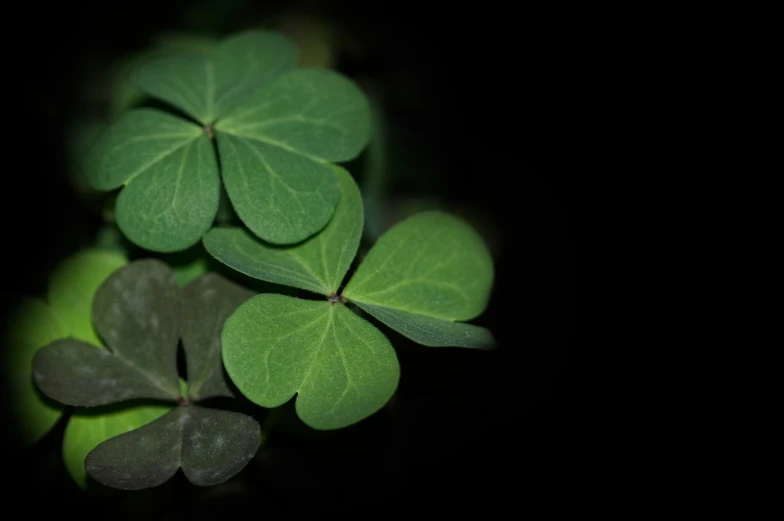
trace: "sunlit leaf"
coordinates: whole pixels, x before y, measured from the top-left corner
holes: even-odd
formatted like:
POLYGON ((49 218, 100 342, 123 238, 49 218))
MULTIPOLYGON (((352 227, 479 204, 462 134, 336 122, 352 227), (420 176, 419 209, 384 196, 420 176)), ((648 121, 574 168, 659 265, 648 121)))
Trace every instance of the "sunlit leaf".
POLYGON ((233 396, 224 374, 220 352, 221 332, 226 318, 241 304, 255 294, 251 291, 246 289, 215 273, 208 273, 194 280, 183 289, 183 322, 181 336, 186 355, 188 382, 189 386, 188 395, 190 399, 197 400, 215 396, 233 396))
POLYGON ((175 276, 169 267, 158 260, 144 259, 132 263, 113 273, 101 286, 96 294, 93 305, 94 324, 97 331, 111 349, 113 353, 144 373, 161 388, 176 396, 180 392, 176 366, 176 347, 179 339, 181 314, 180 292, 175 276))
POLYGON ((224 181, 229 197, 239 217, 252 232, 265 241, 277 244, 289 244, 301 241, 322 229, 331 218, 339 198, 338 180, 327 162, 340 162, 354 159, 368 143, 370 128, 369 105, 362 92, 351 80, 335 72, 321 69, 299 69, 280 76, 260 89, 215 124, 224 181))
POLYGON ((196 243, 211 225, 217 212, 220 184, 217 163, 210 139, 205 131, 193 123, 158 110, 143 108, 128 111, 105 131, 90 150, 85 161, 85 177, 93 188, 106 191, 125 186, 117 199, 116 214, 118 226, 133 243, 146 249, 163 252, 180 251, 196 243))
POLYGON ((481 236, 463 220, 449 214, 434 211, 420 213, 399 223, 385 233, 368 253, 347 285, 343 296, 352 301, 387 307, 440 319, 453 320, 470 320, 483 312, 488 302, 494 274, 492 258, 481 236))
POLYGON ((33 361, 33 374, 35 383, 45 395, 66 405, 85 406, 94 406, 111 404, 134 398, 146 398, 175 400, 180 394, 164 387, 152 376, 137 368, 129 362, 104 350, 81 341, 69 339, 57 340, 38 350, 33 361))
POLYGON ((1 366, 3 382, 8 394, 9 407, 14 419, 14 429, 23 444, 32 444, 38 441, 58 420, 62 412, 61 406, 41 394, 35 386, 32 375, 32 362, 37 350, 54 340, 68 336, 68 329, 45 302, 39 299, 24 299, 19 305, 8 321, 3 346, 3 358, 1 366))
POLYGON ((137 490, 157 486, 170 479, 180 467, 191 483, 201 486, 209 486, 224 482, 243 469, 256 453, 261 439, 260 426, 254 419, 240 413, 210 409, 189 405, 178 407, 159 419, 140 428, 105 441, 88 454, 85 463, 86 470, 91 477, 104 485, 126 490, 137 490))
POLYGON ((276 407, 285 403, 297 393, 296 410, 303 422, 315 429, 337 429, 361 421, 384 406, 396 389, 399 377, 399 366, 394 350, 381 332, 366 321, 358 317, 343 305, 324 301, 312 301, 271 294, 262 294, 245 301, 225 323, 222 340, 224 365, 232 380, 247 398, 264 407, 276 407))
POLYGON ((363 212, 361 197, 356 184, 348 172, 337 165, 334 169, 340 183, 341 196, 333 218, 324 230, 302 243, 284 247, 272 245, 259 240, 241 228, 214 228, 207 233, 203 240, 205 247, 210 254, 231 268, 255 278, 296 287, 326 295, 336 293, 356 253, 362 232, 363 212))
POLYGON ((259 30, 251 30, 232 35, 209 50, 174 52, 167 56, 147 60, 130 72, 129 81, 143 92, 172 104, 206 125, 211 123, 266 82, 295 66, 297 61, 296 47, 287 39, 280 34, 259 30))
POLYGON ((172 409, 173 405, 139 405, 130 408, 115 410, 100 408, 88 411, 81 410, 69 418, 65 431, 63 442, 63 459, 69 474, 80 487, 87 488, 88 476, 85 467, 85 459, 88 453, 101 443, 115 436, 131 431, 151 422, 172 409))
POLYGON ((71 256, 59 264, 49 277, 48 301, 54 312, 68 328, 71 337, 99 346, 101 342, 92 326, 92 300, 98 288, 107 277, 129 261, 124 255, 110 251, 92 250, 83 250, 71 256))

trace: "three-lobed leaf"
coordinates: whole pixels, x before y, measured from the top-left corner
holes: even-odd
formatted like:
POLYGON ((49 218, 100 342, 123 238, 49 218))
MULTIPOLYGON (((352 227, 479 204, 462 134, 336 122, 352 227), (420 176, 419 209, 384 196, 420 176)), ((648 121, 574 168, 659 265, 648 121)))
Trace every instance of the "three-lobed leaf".
POLYGON ((236 412, 208 409, 193 405, 178 407, 154 421, 140 428, 112 438, 102 443, 89 453, 85 461, 85 468, 91 477, 104 485, 126 490, 137 490, 159 485, 171 478, 178 469, 182 468, 185 475, 191 483, 201 486, 208 486, 222 483, 240 471, 255 455, 261 440, 260 426, 256 421, 245 415, 236 412))
POLYGON ((263 407, 275 407, 283 404, 297 394, 296 410, 303 422, 315 429, 337 429, 359 422, 384 406, 396 389, 399 377, 399 363, 392 347, 380 331, 347 309, 344 305, 323 301, 318 302, 271 294, 262 294, 248 300, 226 321, 223 332, 223 358, 226 369, 232 380, 247 398, 263 407))
POLYGON ((205 248, 216 259, 237 271, 258 279, 291 286, 326 295, 336 293, 357 251, 362 232, 363 214, 361 195, 357 186, 350 174, 344 168, 333 166, 340 184, 340 199, 334 215, 325 229, 316 235, 299 244, 283 247, 261 241, 239 227, 216 227, 209 231, 203 239, 205 248))

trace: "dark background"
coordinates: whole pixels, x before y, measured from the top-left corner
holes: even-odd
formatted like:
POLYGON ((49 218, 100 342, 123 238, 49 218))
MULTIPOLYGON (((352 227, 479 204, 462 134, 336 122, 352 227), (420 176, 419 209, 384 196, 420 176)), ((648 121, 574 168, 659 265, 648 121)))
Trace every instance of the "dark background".
MULTIPOLYGON (((486 220, 497 239, 495 287, 489 310, 475 323, 492 327, 500 346, 493 352, 415 347, 386 329, 401 361, 400 391, 385 410, 360 425, 332 433, 307 433, 295 426, 270 439, 255 462, 218 495, 190 486, 180 474, 161 489, 138 493, 81 494, 58 461, 62 428, 54 430, 35 450, 10 454, 11 483, 3 485, 4 495, 32 493, 43 506, 90 505, 82 514, 90 519, 107 510, 107 499, 123 507, 113 518, 143 515, 156 519, 199 518, 245 506, 258 517, 274 512, 353 513, 361 515, 427 505, 450 509, 510 507, 529 501, 561 501, 569 491, 591 488, 592 433, 603 427, 590 419, 590 383, 582 368, 596 342, 586 341, 579 318, 586 303, 577 299, 577 239, 586 205, 586 178, 602 166, 591 159, 596 138, 594 95, 601 77, 596 51, 601 36, 583 25, 587 13, 490 2, 436 5, 423 2, 252 3, 238 21, 286 10, 314 11, 338 22, 363 46, 362 56, 341 57, 337 67, 348 75, 369 78, 385 90, 385 112, 407 135, 427 148, 433 166, 432 186, 452 205, 468 204, 486 220)), ((136 1, 23 7, 16 20, 24 31, 5 48, 16 71, 6 73, 6 86, 22 86, 6 124, 16 161, 6 165, 3 185, 4 259, 3 315, 20 295, 43 295, 48 272, 65 256, 89 244, 98 223, 73 194, 65 170, 64 133, 84 86, 84 71, 90 64, 145 47, 153 33, 178 27, 186 1, 136 1)))

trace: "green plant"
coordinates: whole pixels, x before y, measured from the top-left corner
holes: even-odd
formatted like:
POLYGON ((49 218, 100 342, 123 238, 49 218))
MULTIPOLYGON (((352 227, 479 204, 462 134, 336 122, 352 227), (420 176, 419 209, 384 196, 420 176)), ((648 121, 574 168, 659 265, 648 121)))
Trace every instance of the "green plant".
POLYGON ((117 199, 116 216, 120 229, 135 244, 151 251, 168 252, 183 250, 195 244, 210 227, 218 210, 221 178, 235 211, 252 233, 269 242, 280 244, 299 242, 323 228, 331 218, 339 198, 338 185, 328 162, 347 161, 356 157, 369 140, 369 107, 360 90, 348 78, 326 69, 295 69, 297 48, 282 36, 264 31, 250 31, 227 38, 209 51, 180 51, 146 60, 132 69, 128 78, 138 89, 184 112, 183 116, 150 108, 132 109, 126 112, 97 139, 84 162, 85 179, 94 189, 108 191, 123 187, 117 199), (217 157, 211 141, 217 141, 217 157))
MULTIPOLYGON (((142 251, 141 260, 128 261, 129 252, 111 224, 101 230, 96 249, 76 254, 54 272, 47 302, 30 300, 13 323, 10 345, 17 417, 28 443, 35 443, 57 420, 66 405, 78 407, 67 427, 62 451, 71 476, 84 488, 88 475, 107 486, 125 489, 147 488, 167 481, 180 467, 192 484, 209 485, 227 480, 248 464, 262 441, 260 425, 251 416, 201 403, 212 397, 233 398, 236 406, 277 408, 295 397, 298 417, 313 430, 336 430, 359 422, 381 409, 396 391, 401 371, 389 338, 372 323, 376 320, 422 346, 490 349, 495 344, 490 330, 466 322, 480 316, 488 305, 494 277, 493 259, 481 235, 465 221, 444 211, 426 211, 407 217, 382 233, 380 224, 369 236, 376 241, 364 255, 360 248, 367 219, 361 191, 348 170, 336 164, 358 157, 370 139, 370 105, 353 81, 326 69, 296 69, 296 48, 281 35, 266 31, 246 31, 209 45, 157 51, 130 67, 129 80, 139 91, 168 104, 168 109, 128 107, 94 139, 82 163, 84 177, 94 189, 118 192, 115 218, 120 232, 142 251), (221 194, 221 180, 233 211, 215 225, 221 194), (273 291, 250 291, 252 281, 280 285, 273 291), (177 374, 178 341, 185 352, 186 372, 177 374), (249 282, 241 285, 216 272, 216 266, 249 282)), ((376 191, 364 201, 380 201, 376 191)))

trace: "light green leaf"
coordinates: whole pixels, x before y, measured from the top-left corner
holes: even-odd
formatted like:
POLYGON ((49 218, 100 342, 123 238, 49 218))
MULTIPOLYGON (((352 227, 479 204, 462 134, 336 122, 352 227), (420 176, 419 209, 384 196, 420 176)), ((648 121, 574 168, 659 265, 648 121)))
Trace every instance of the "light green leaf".
POLYGON ((179 406, 151 423, 103 442, 90 452, 85 461, 85 468, 91 477, 104 485, 125 490, 137 490, 157 486, 170 479, 181 466, 188 481, 198 486, 209 486, 224 482, 242 470, 255 454, 261 442, 260 425, 250 417, 236 412, 202 408, 194 405, 179 406))
POLYGON ((33 374, 36 385, 47 396, 63 404, 88 407, 111 404, 135 398, 143 398, 176 400, 179 394, 163 386, 157 379, 120 357, 112 355, 109 351, 95 347, 82 341, 70 339, 59 339, 38 350, 33 361, 33 374))
POLYGON ((399 364, 394 350, 382 333, 342 305, 324 301, 312 301, 272 294, 262 294, 244 302, 226 322, 222 336, 222 349, 224 364, 231 379, 248 399, 264 407, 278 407, 299 393, 295 406, 299 417, 312 428, 322 430, 342 428, 360 421, 373 414, 385 405, 396 389, 399 377, 399 364))
POLYGON ((100 286, 93 301, 93 317, 96 330, 110 348, 114 354, 144 373, 161 388, 176 396, 180 393, 176 365, 176 350, 179 339, 181 315, 181 295, 175 276, 167 265, 153 258, 135 261, 116 271, 100 286))
POLYGON ((8 394, 10 411, 14 419, 15 427, 21 442, 31 446, 47 433, 60 417, 63 409, 60 405, 41 394, 35 386, 32 375, 33 369, 32 362, 37 350, 55 339, 67 337, 68 329, 43 300, 29 298, 22 301, 8 321, 3 344, 3 360, 0 368, 3 374, 3 382, 8 394))
POLYGON ((337 292, 342 281, 357 251, 362 232, 363 216, 362 200, 356 184, 351 176, 344 168, 334 166, 340 184, 341 196, 333 217, 323 231, 300 244, 284 247, 264 243, 242 229, 233 227, 213 228, 202 239, 208 252, 221 262, 234 269, 249 276, 266 281, 283 284, 327 295, 337 292))
POLYGON ((343 296, 353 302, 387 307, 428 317, 455 321, 470 320, 483 312, 488 302, 494 274, 493 260, 481 236, 468 224, 458 217, 438 211, 431 211, 417 214, 399 223, 386 232, 370 250, 347 285, 343 296))
POLYGON ((129 82, 150 95, 167 102, 186 112, 205 125, 210 124, 262 85, 278 75, 295 67, 297 60, 297 50, 293 43, 278 33, 256 30, 252 30, 235 34, 222 41, 212 49, 201 52, 174 52, 169 55, 146 61, 135 68, 129 75, 129 82))
POLYGON ((125 113, 100 137, 88 154, 85 163, 86 178, 93 187, 100 190, 112 190, 125 185, 117 200, 117 224, 124 234, 135 244, 145 249, 162 252, 180 251, 196 243, 211 225, 217 212, 220 186, 217 163, 210 139, 204 131, 195 125, 182 119, 154 109, 135 109, 125 113))
POLYGON ((100 284, 114 272, 128 262, 127 258, 119 253, 97 250, 83 250, 62 261, 49 277, 48 300, 53 311, 68 328, 71 337, 87 342, 96 346, 102 345, 92 325, 92 300, 100 284))
POLYGON ((280 76, 255 93, 215 125, 225 187, 236 212, 245 225, 262 240, 277 244, 289 244, 301 241, 321 230, 331 218, 339 198, 338 181, 326 162, 340 162, 354 159, 367 144, 370 132, 369 105, 359 88, 347 78, 335 72, 319 69, 299 69, 280 76))
POLYGON ((80 487, 86 489, 88 481, 88 476, 85 466, 85 459, 89 452, 103 442, 113 437, 136 429, 153 421, 172 409, 172 406, 162 405, 140 405, 120 410, 108 410, 104 408, 94 409, 90 411, 81 411, 71 416, 66 427, 63 442, 63 459, 69 474, 80 487))
POLYGON ((220 351, 221 333, 225 320, 242 303, 256 294, 215 273, 207 273, 188 284, 182 291, 183 301, 183 321, 181 337, 186 356, 188 381, 189 385, 188 395, 191 400, 199 400, 217 396, 233 396, 224 374, 220 351))
POLYGON ((430 317, 415 313, 411 313, 397 309, 357 302, 359 307, 385 324, 410 339, 422 345, 434 347, 443 347, 448 346, 487 349, 495 347, 495 341, 492 334, 488 329, 478 326, 430 317))

